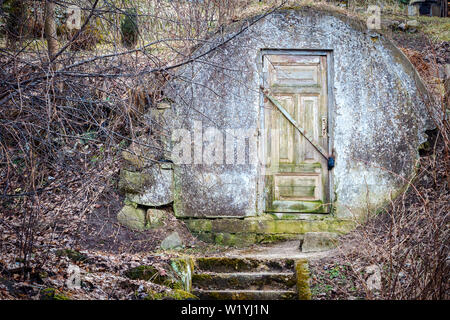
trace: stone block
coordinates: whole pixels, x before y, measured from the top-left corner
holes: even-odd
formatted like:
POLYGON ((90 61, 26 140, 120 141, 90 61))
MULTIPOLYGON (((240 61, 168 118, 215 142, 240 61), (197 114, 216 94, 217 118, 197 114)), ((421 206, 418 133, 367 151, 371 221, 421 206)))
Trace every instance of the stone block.
POLYGON ((310 277, 309 271, 308 264, 306 260, 300 259, 302 260, 297 260, 295 263, 295 270, 297 282, 298 299, 301 300, 311 300, 311 293, 309 281, 310 277))
POLYGON ((215 235, 214 242, 221 245, 239 247, 243 247, 248 246, 257 242, 257 235, 254 233, 235 233, 237 234, 229 233, 215 233, 215 235))
POLYGON ((155 228, 163 226, 166 219, 169 213, 168 211, 154 208, 151 208, 147 210, 146 215, 146 228, 155 228))
POLYGON ((411 20, 406 23, 406 24, 408 28, 417 28, 419 26, 419 22, 416 20, 411 20))
POLYGON ((132 172, 125 170, 121 170, 121 178, 119 182, 119 187, 127 193, 127 200, 145 206, 160 206, 170 204, 173 200, 173 170, 165 164, 164 166, 154 165, 143 172, 132 172))
POLYGON ((135 172, 124 169, 120 170, 119 183, 119 189, 124 192, 129 193, 138 193, 143 191, 144 189, 152 180, 150 175, 146 173, 142 172, 135 172))
POLYGON ((164 250, 177 249, 181 248, 183 245, 182 239, 181 238, 177 232, 172 232, 171 234, 164 239, 161 243, 160 248, 164 250))
POLYGON ((144 209, 136 208, 130 205, 125 205, 120 211, 117 216, 118 222, 134 230, 142 231, 146 229, 146 222, 145 217, 146 213, 144 209))
POLYGON ((332 249, 336 247, 338 243, 338 234, 334 233, 326 232, 309 232, 304 235, 303 241, 301 245, 301 251, 306 253, 311 252, 324 251, 332 249))
POLYGON ((208 219, 187 219, 189 220, 185 220, 186 225, 191 232, 208 232, 212 231, 212 220, 208 219))

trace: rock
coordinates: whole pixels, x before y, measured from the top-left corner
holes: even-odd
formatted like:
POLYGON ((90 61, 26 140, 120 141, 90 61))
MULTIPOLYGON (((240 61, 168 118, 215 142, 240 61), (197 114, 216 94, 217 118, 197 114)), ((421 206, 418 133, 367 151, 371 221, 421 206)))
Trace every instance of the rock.
POLYGON ((407 22, 406 25, 409 28, 417 28, 419 26, 419 22, 416 20, 411 20, 407 22))
POLYGON ((399 27, 400 23, 399 21, 393 20, 389 22, 388 25, 389 27, 393 29, 397 29, 399 27))
POLYGON ((151 208, 147 210, 146 219, 146 228, 156 228, 164 225, 164 221, 166 220, 168 213, 167 211, 153 208, 151 208))
POLYGON ((381 290, 381 268, 376 265, 372 265, 365 268, 365 272, 370 275, 369 276, 366 281, 367 286, 370 291, 372 291, 377 290, 377 291, 381 290))
POLYGON ((125 205, 118 214, 117 218, 120 223, 134 230, 143 231, 146 229, 146 221, 145 217, 146 213, 144 209, 136 208, 130 205, 125 205))
POLYGON ((405 23, 402 23, 398 25, 398 28, 403 31, 405 31, 407 27, 405 23))
POLYGON ((119 189, 124 192, 129 193, 139 193, 143 191, 146 186, 151 184, 152 180, 152 176, 144 172, 135 172, 123 169, 120 171, 119 184, 119 189))
POLYGON ((301 244, 301 252, 309 252, 324 251, 332 249, 336 247, 338 242, 338 234, 329 232, 309 232, 304 234, 304 238, 301 244))
POLYGON ((182 240, 177 232, 173 232, 162 241, 160 247, 164 250, 180 248, 183 246, 182 240))
POLYGON ((148 160, 146 162, 145 156, 146 152, 146 148, 134 142, 133 142, 130 147, 122 152, 122 156, 124 160, 128 162, 131 165, 138 169, 143 167, 147 164, 148 160))
POLYGON ((168 214, 170 214, 165 210, 151 208, 146 211, 145 210, 132 205, 126 204, 122 209, 117 216, 118 220, 121 224, 125 225, 134 230, 142 231, 163 226, 168 214))
POLYGON ((124 274, 125 276, 133 280, 143 280, 148 281, 151 279, 155 279, 160 276, 159 275, 159 271, 154 267, 150 265, 143 265, 127 270, 124 274))
POLYGON ((154 159, 158 158, 158 151, 154 148, 148 146, 153 146, 154 142, 154 138, 146 135, 142 135, 137 137, 126 150, 122 151, 122 157, 125 161, 125 164, 127 168, 135 170, 139 170, 150 166, 154 163, 154 159))
POLYGON ((119 187, 127 193, 126 197, 130 201, 141 205, 154 207, 159 206, 166 205, 173 202, 173 171, 170 163, 166 163, 161 165, 154 165, 144 171, 146 172, 130 172, 126 170, 121 170, 121 177, 119 183, 119 187))
POLYGON ((139 280, 150 281, 153 283, 166 286, 173 289, 184 289, 185 285, 183 281, 173 269, 169 266, 162 272, 153 266, 149 265, 142 265, 128 270, 123 274, 128 278, 134 280, 139 280))
POLYGON ((167 109, 171 107, 170 103, 165 102, 161 102, 157 104, 157 109, 167 109))

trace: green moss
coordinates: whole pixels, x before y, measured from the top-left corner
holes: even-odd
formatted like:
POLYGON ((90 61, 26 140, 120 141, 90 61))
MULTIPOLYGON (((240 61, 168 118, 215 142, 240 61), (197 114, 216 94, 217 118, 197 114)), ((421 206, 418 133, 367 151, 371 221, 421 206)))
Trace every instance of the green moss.
POLYGON ((197 237, 200 240, 209 243, 214 243, 214 234, 210 232, 193 232, 193 235, 197 237))
POLYGON ((180 290, 173 290, 172 294, 171 296, 177 300, 198 299, 196 296, 186 291, 180 290))
POLYGON ((213 276, 211 274, 203 273, 201 274, 194 274, 192 280, 198 282, 209 281, 213 279, 213 276))
POLYGON ((297 281, 298 300, 311 300, 311 291, 309 285, 309 272, 308 265, 306 260, 297 260, 295 264, 295 270, 297 281))
POLYGON ((212 221, 208 219, 189 219, 185 221, 186 225, 191 231, 196 232, 202 231, 203 232, 210 232, 212 229, 212 221))
POLYGON ((208 292, 208 299, 221 300, 256 300, 260 299, 265 300, 271 300, 275 299, 280 300, 295 300, 296 296, 295 292, 288 292, 278 295, 274 297, 272 292, 268 293, 267 291, 261 291, 259 297, 255 297, 255 293, 251 292, 250 293, 237 291, 236 292, 230 291, 214 291, 212 292, 208 292))
POLYGON ((175 289, 170 291, 158 293, 154 291, 149 291, 145 299, 146 300, 161 300, 165 299, 184 300, 197 300, 198 298, 194 295, 186 291, 178 289, 175 289))
POLYGON ((256 233, 235 233, 237 234, 229 233, 215 233, 215 236, 214 241, 216 244, 229 246, 242 247, 247 246, 253 244, 257 242, 257 237, 256 233))
POLYGON ((159 293, 152 290, 151 290, 147 292, 147 296, 143 299, 146 300, 160 300, 167 295, 163 292, 164 293, 159 293))
POLYGON ((322 201, 306 201, 296 202, 292 204, 286 205, 285 201, 275 201, 275 200, 271 202, 271 207, 266 211, 271 212, 290 212, 313 213, 328 213, 328 205, 324 205, 322 201))
POLYGON ((45 288, 47 289, 43 289, 40 293, 40 300, 70 300, 70 298, 63 293, 53 288, 45 288))
POLYGON ((125 272, 125 276, 131 279, 136 280, 141 280, 150 281, 150 280, 155 278, 159 275, 159 271, 154 267, 149 265, 143 265, 131 269, 125 272))

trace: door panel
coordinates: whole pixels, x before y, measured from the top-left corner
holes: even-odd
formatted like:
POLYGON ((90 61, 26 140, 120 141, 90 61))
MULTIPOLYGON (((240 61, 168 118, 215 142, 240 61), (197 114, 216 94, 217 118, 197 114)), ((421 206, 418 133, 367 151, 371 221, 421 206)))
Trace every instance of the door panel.
MULTIPOLYGON (((266 97, 264 101, 265 105, 266 147, 266 191, 266 210, 272 212, 307 212, 328 213, 329 194, 327 161, 301 133, 297 130, 275 106, 266 97)), ((269 92, 271 96, 275 98, 297 123, 301 127, 311 136, 313 141, 328 151, 328 144, 327 73, 326 56, 311 56, 290 54, 271 55, 264 55, 264 86, 269 92)))

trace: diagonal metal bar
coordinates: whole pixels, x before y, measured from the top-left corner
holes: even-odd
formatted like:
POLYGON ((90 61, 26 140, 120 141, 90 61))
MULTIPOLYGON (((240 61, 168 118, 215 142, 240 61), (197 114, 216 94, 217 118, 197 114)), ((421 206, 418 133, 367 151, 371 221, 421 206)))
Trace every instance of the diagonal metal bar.
POLYGON ((261 87, 262 91, 264 95, 271 103, 275 105, 278 109, 291 124, 303 135, 308 142, 312 144, 315 149, 326 159, 328 160, 328 156, 326 151, 319 145, 314 142, 311 136, 307 134, 307 132, 296 123, 296 122, 280 103, 280 102, 271 96, 261 87))

